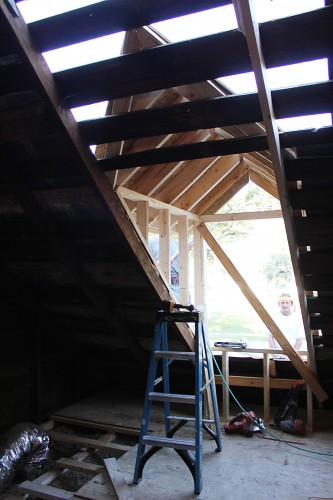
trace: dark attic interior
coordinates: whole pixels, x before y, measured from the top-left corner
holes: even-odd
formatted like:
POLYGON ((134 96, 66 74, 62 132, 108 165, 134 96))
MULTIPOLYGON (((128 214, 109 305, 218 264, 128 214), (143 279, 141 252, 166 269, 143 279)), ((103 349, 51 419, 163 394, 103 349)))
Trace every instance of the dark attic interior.
MULTIPOLYGON (((333 453, 324 422, 333 412, 333 204, 333 128, 331 118, 333 103, 332 59, 333 43, 333 1, 317 0, 306 9, 261 21, 260 14, 266 0, 105 0, 92 3, 77 1, 44 15, 44 5, 34 0, 0 0, 0 237, 1 294, 0 435, 7 437, 16 426, 32 425, 46 433, 48 443, 56 439, 57 425, 67 446, 78 446, 80 469, 73 462, 74 451, 58 458, 58 468, 47 471, 51 480, 23 473, 22 459, 5 478, 3 446, 0 455, 0 498, 191 498, 202 491, 196 466, 180 461, 178 490, 163 473, 170 455, 157 454, 154 476, 127 490, 132 481, 157 311, 191 313, 191 308, 172 309, 175 304, 192 305, 201 312, 205 328, 207 301, 206 248, 210 249, 243 294, 249 304, 281 346, 284 363, 274 362, 274 350, 246 346, 242 358, 237 347, 211 348, 215 358, 212 381, 213 401, 204 400, 204 413, 213 414, 215 393, 221 426, 238 413, 223 378, 245 406, 251 404, 268 428, 273 408, 281 404, 295 380, 303 383, 298 402, 308 431, 301 444, 327 454, 322 473, 308 462, 290 461, 288 473, 294 468, 301 485, 286 480, 283 498, 333 497, 327 479, 305 491, 306 479, 297 473, 297 466, 328 479, 325 469, 333 453), (296 352, 238 268, 230 260, 209 229, 209 223, 243 219, 283 218, 306 340, 304 349, 296 352), (167 35, 161 23, 192 15, 202 16, 202 27, 209 12, 224 18, 231 13, 236 23, 230 28, 213 28, 209 34, 192 34, 173 40, 177 24, 167 35), (275 89, 267 76, 271 69, 325 60, 327 78, 290 86, 287 80, 275 89), (280 210, 261 209, 255 212, 224 215, 222 208, 249 184, 257 186, 279 203, 280 210), (329 117, 326 124, 284 128, 279 120, 317 116, 329 117), (227 77, 254 72, 255 90, 234 90, 227 77), (99 57, 81 62, 77 55, 72 63, 65 50, 76 45, 81 55, 89 54, 91 41, 100 40, 99 57), (94 475, 72 489, 59 480, 68 469, 94 475), (83 466, 89 447, 108 454, 100 464, 83 466), (76 118, 80 108, 102 104, 100 116, 76 118), (173 275, 173 244, 177 242, 178 276, 173 275), (112 37, 121 34, 118 53, 112 54, 112 37), (158 242, 158 257, 152 251, 151 238, 158 242), (35 18, 29 19, 29 5, 35 4, 35 18), (183 480, 181 475, 187 464, 192 473, 183 480), (310 442, 319 432, 320 442, 310 442), (52 68, 52 56, 60 66, 52 68)), ((227 468, 233 452, 231 438, 222 434, 225 450, 203 463, 204 498, 214 499, 222 483, 214 468, 227 468)), ((189 354, 195 351, 196 332, 190 320, 169 323, 169 349, 189 354)), ((194 392, 194 365, 176 361, 170 377, 173 392, 194 392)), ((233 476, 220 498, 245 500, 233 476)), ((268 437, 266 443, 286 463, 285 453, 268 437)), ((278 490, 269 495, 258 489, 253 499, 277 498, 278 490)), ((246 447, 244 436, 236 435, 234 443, 246 447)), ((270 0, 268 9, 278 8, 282 0, 270 0)), ((161 412, 153 426, 165 420, 161 412)), ((255 483, 265 484, 264 474, 255 483)), ((244 249, 244 261, 251 264, 244 249)))

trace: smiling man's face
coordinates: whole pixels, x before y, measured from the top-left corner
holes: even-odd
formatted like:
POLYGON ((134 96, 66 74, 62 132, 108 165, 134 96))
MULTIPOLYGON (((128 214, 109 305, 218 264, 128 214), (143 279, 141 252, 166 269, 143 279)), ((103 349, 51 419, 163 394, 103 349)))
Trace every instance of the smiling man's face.
POLYGON ((284 299, 279 301, 280 310, 282 315, 287 315, 285 316, 292 314, 292 302, 293 301, 284 299))

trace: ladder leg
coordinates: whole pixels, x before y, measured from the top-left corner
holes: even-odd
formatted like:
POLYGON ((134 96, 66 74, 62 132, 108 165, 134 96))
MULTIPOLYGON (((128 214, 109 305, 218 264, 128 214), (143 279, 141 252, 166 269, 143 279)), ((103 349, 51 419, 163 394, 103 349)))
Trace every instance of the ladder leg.
POLYGON ((202 477, 201 473, 202 465, 202 389, 202 345, 199 325, 197 322, 195 325, 195 463, 194 486, 194 493, 199 494, 202 488, 202 477))
POLYGON ((219 418, 216 394, 214 372, 213 367, 210 350, 208 349, 207 342, 204 330, 203 324, 201 324, 202 339, 205 359, 206 359, 208 376, 210 381, 209 388, 208 390, 210 391, 212 401, 214 417, 214 420, 216 432, 214 432, 205 425, 204 427, 210 435, 214 438, 217 445, 216 451, 218 452, 222 451, 222 446, 220 425, 219 418))
MULTIPOLYGON (((164 393, 170 393, 169 376, 169 361, 166 357, 162 359, 163 375, 163 385, 164 393)), ((165 426, 165 431, 166 437, 170 430, 170 402, 165 400, 164 404, 165 426)), ((162 326, 162 351, 168 351, 167 325, 167 323, 163 321, 162 326)))
POLYGON ((143 415, 142 419, 137 454, 134 474, 133 483, 137 485, 141 478, 144 465, 149 457, 145 460, 143 460, 145 452, 145 446, 143 442, 143 436, 148 435, 148 430, 152 406, 152 402, 149 398, 149 394, 153 389, 156 376, 157 366, 157 361, 154 355, 155 351, 159 349, 161 344, 161 340, 163 335, 163 324, 159 322, 156 324, 153 343, 153 348, 151 352, 149 368, 144 402, 143 415))

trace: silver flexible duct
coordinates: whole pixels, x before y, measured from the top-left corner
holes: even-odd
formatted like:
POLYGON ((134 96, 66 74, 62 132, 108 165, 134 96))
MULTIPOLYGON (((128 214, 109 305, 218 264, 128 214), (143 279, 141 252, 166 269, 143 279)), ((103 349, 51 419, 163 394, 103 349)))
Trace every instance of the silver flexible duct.
POLYGON ((27 423, 22 423, 10 428, 2 443, 0 443, 0 493, 4 492, 9 486, 17 472, 22 469, 27 465, 31 465, 40 466, 47 458, 49 446, 49 438, 46 434, 33 424, 27 423))

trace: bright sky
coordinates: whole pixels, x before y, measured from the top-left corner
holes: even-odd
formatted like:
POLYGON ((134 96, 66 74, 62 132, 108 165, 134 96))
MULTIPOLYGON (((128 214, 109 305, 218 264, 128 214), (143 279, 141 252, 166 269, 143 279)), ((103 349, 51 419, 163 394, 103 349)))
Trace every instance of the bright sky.
MULTIPOLYGON (((156 29, 172 42, 179 41, 237 28, 237 23, 234 11, 233 5, 223 7, 176 19, 154 24, 156 29)), ((43 54, 50 68, 54 72, 118 56, 121 50, 124 37, 123 32, 48 52, 43 54)), ((328 80, 328 70, 327 59, 268 70, 268 80, 272 89, 315 82, 328 80)), ((323 7, 325 0, 255 0, 255 9, 258 22, 263 22, 323 7)), ((92 0, 37 0, 26 0, 17 4, 27 23, 29 22, 83 6, 99 2, 92 0)), ((319 128, 323 126, 332 124, 331 114, 316 115, 278 120, 278 125, 285 131, 307 128, 319 128)), ((241 75, 237 75, 221 78, 221 82, 236 93, 256 92, 257 88, 253 72, 241 75)), ((77 121, 104 115, 108 103, 104 102, 73 109, 72 111, 77 121)))

